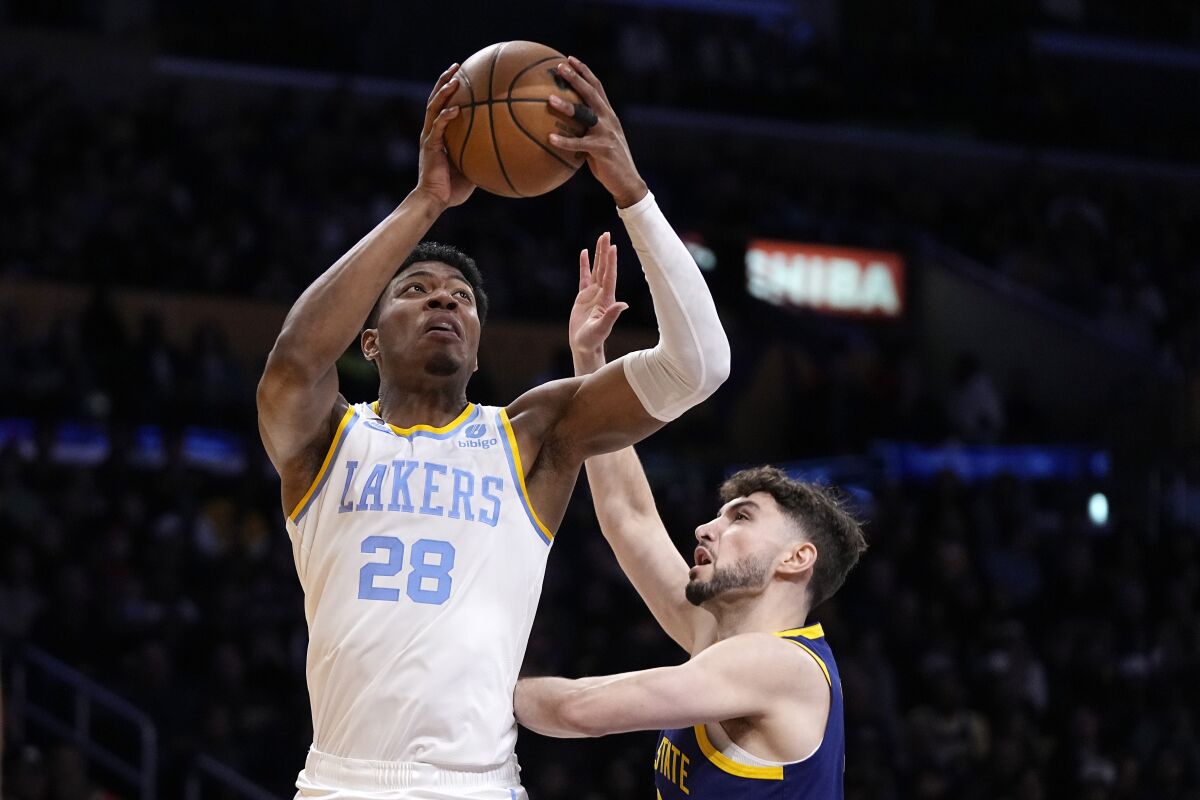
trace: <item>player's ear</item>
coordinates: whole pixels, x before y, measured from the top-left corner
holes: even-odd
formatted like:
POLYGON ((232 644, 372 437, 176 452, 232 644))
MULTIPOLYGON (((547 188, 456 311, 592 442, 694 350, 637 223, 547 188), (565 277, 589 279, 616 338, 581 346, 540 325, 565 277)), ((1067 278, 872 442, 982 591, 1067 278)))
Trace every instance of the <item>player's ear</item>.
POLYGON ((473 364, 472 373, 476 373, 479 369, 479 365, 478 358, 476 357, 473 364))
POLYGON ((818 555, 815 545, 808 541, 793 543, 779 567, 780 571, 787 575, 798 575, 812 570, 818 555))
POLYGON ((360 346, 364 356, 369 361, 375 361, 379 354, 378 337, 378 331, 374 328, 368 328, 363 331, 360 336, 360 346))

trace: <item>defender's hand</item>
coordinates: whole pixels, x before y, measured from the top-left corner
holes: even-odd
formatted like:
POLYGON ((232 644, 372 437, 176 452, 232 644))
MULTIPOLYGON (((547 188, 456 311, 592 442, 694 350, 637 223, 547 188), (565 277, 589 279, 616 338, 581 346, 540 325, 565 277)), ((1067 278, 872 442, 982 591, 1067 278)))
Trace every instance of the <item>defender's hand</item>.
POLYGON ((629 305, 615 300, 617 273, 617 247, 611 243, 610 233, 604 232, 597 241, 593 267, 586 248, 579 253, 579 291, 570 315, 569 339, 577 374, 588 374, 604 364, 604 344, 611 332, 617 319, 629 305))
POLYGON ((428 100, 420 143, 418 190, 426 192, 447 207, 460 205, 469 197, 475 187, 449 161, 445 148, 445 130, 450 121, 460 114, 458 106, 446 107, 459 82, 456 75, 461 65, 453 64, 439 78, 428 100))
MULTIPOLYGON (((556 134, 549 135, 551 144, 565 151, 585 153, 589 167, 595 176, 610 193, 619 208, 627 208, 642 199, 649 190, 637 171, 620 122, 612 108, 601 83, 586 65, 573 56, 557 66, 558 73, 568 81, 594 115, 596 120, 584 136, 578 138, 566 137, 556 134)), ((551 95, 548 102, 552 110, 567 117, 576 118, 576 106, 557 95, 551 95)))

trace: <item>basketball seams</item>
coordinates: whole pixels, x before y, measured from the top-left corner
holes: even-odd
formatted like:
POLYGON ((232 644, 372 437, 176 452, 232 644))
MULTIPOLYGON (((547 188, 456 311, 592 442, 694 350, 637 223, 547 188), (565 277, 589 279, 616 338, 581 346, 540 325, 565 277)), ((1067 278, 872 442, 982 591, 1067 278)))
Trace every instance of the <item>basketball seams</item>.
POLYGON ((561 164, 574 172, 580 165, 574 165, 564 159, 536 137, 529 130, 524 127, 519 118, 513 111, 510 103, 508 109, 511 118, 517 128, 531 141, 561 164))
POLYGON ((487 104, 488 109, 490 134, 496 158, 501 174, 511 191, 517 196, 525 196, 518 191, 508 175, 504 165, 496 135, 494 108, 495 104, 492 99, 495 93, 494 81, 496 65, 500 54, 508 43, 506 42, 498 45, 493 53, 488 76, 488 96, 489 100, 487 104))
POLYGON ((463 82, 463 86, 467 89, 470 99, 470 117, 467 124, 467 128, 463 137, 458 160, 458 166, 459 170, 465 173, 464 165, 467 145, 469 143, 474 121, 476 103, 472 84, 465 70, 460 70, 459 74, 463 82))
POLYGON ((576 124, 563 122, 548 106, 546 93, 559 91, 574 100, 574 95, 555 73, 555 64, 564 58, 557 50, 535 42, 505 41, 499 42, 472 55, 463 65, 463 80, 454 105, 471 116, 454 120, 454 137, 447 136, 450 157, 457 160, 459 169, 479 186, 501 196, 526 197, 541 194, 561 184, 577 171, 582 162, 555 151, 545 139, 548 133, 583 134, 576 124), (487 117, 475 117, 487 106, 487 117), (501 102, 505 105, 499 111, 494 107, 501 102), (489 160, 488 149, 495 161, 489 160))
POLYGON ((547 101, 543 98, 531 97, 533 98, 511 98, 507 100, 497 100, 493 99, 474 101, 470 103, 460 104, 460 108, 476 108, 480 106, 488 105, 494 103, 501 103, 505 102, 514 103, 537 103, 546 104, 547 101))
MULTIPOLYGON (((541 65, 551 61, 564 59, 565 57, 557 53, 531 63, 517 72, 511 80, 507 88, 505 101, 508 106, 509 114, 517 128, 528 138, 549 155, 565 167, 573 172, 579 168, 580 164, 572 164, 562 157, 530 132, 522 123, 511 107, 513 102, 512 93, 518 81, 528 72, 541 65)), ((538 102, 547 102, 538 98, 538 102)))
POLYGON ((524 67, 515 74, 510 82, 506 92, 507 96, 511 96, 512 90, 521 77, 531 70, 547 62, 555 60, 563 60, 565 57, 560 54, 546 57, 533 62, 524 67))

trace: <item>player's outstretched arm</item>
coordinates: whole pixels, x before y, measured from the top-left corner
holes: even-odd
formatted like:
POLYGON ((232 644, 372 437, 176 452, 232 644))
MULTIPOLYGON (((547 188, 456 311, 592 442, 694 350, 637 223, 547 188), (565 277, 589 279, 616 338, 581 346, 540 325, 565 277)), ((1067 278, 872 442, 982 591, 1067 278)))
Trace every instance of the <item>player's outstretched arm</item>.
POLYGON ((561 678, 530 678, 519 680, 514 695, 515 714, 520 724, 543 735, 559 737, 591 737, 632 731, 680 728, 708 722, 759 716, 768 712, 819 715, 821 724, 828 711, 829 685, 818 663, 797 645, 766 633, 743 634, 713 645, 684 664, 616 675, 573 680, 561 678))
POLYGON ((386 218, 310 285, 291 308, 267 361, 257 392, 260 433, 267 453, 281 476, 284 509, 289 512, 310 484, 347 403, 339 396, 335 362, 360 332, 364 320, 395 271, 446 208, 464 202, 474 187, 450 166, 444 151, 444 130, 459 109, 446 106, 457 86, 457 65, 452 65, 438 80, 428 102, 422 131, 418 185, 403 202, 386 218))
MULTIPOLYGON (((551 137, 552 143, 565 151, 585 153, 590 170, 612 195, 638 255, 651 291, 660 333, 659 343, 652 349, 633 353, 580 381, 557 412, 546 440, 553 442, 558 464, 580 463, 587 457, 633 444, 711 395, 729 374, 729 346, 709 290, 688 250, 667 222, 637 170, 619 122, 597 78, 576 58, 558 68, 596 115, 597 121, 582 138, 551 137)), ((536 391, 513 404, 514 416, 539 403, 536 391)), ((574 106, 555 96, 550 105, 563 115, 572 115, 574 106)), ((551 387, 546 394, 562 391, 560 387, 551 387)))
MULTIPOLYGON (((595 509, 601 529, 621 567, 665 632, 690 654, 712 641, 715 622, 709 613, 690 604, 684 595, 690 569, 671 541, 659 514, 647 479, 634 448, 628 447, 613 453, 590 457, 585 463, 595 509)), ((589 375, 606 364, 604 345, 625 304, 616 300, 617 250, 605 233, 596 244, 594 267, 585 249, 580 254, 579 291, 570 316, 569 338, 576 375, 589 375)))

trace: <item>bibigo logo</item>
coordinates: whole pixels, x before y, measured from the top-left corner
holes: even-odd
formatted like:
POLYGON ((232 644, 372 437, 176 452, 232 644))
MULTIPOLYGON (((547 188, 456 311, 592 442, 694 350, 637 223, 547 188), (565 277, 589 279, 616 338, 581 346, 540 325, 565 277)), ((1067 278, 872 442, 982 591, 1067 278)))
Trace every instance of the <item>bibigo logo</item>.
POLYGON ((461 448, 468 448, 487 449, 498 444, 498 438, 492 438, 487 439, 481 438, 487 433, 487 425, 483 423, 477 423, 467 427, 464 432, 466 439, 460 439, 457 445, 461 448))

